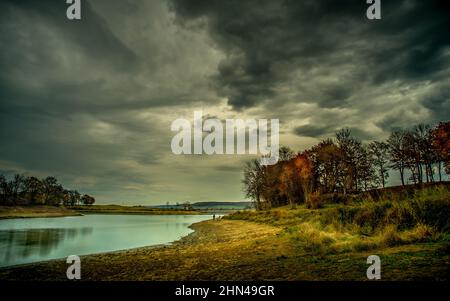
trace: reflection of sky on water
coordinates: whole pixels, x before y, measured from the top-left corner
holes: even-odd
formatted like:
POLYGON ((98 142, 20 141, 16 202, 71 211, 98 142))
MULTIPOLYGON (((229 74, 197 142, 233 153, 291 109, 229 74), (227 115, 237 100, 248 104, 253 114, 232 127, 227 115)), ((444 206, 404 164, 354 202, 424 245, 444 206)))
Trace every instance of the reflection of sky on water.
POLYGON ((182 216, 178 215, 166 216, 99 215, 88 215, 77 217, 0 220, 0 267, 66 257, 70 255, 81 255, 126 249, 171 242, 179 239, 193 231, 187 227, 193 223, 212 218, 209 216, 182 216))

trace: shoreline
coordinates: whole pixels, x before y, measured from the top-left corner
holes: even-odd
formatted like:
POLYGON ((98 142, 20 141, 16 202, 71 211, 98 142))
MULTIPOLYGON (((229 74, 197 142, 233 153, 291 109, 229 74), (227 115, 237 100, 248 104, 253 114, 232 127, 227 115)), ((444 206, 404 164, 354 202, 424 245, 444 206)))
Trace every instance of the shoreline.
POLYGON ((72 216, 82 216, 90 214, 109 214, 132 215, 207 215, 210 213, 198 211, 169 210, 163 210, 135 207, 97 205, 94 207, 59 207, 40 205, 34 206, 0 206, 0 220, 18 219, 37 218, 69 217, 72 216))
MULTIPOLYGON (((448 247, 440 243, 429 243, 411 244, 363 251, 322 255, 306 252, 291 244, 282 232, 284 228, 244 221, 222 219, 214 221, 210 220, 195 223, 190 226, 193 232, 172 243, 80 256, 82 268, 82 281, 133 281, 222 280, 234 281, 245 280, 351 280, 366 281, 367 257, 372 254, 379 254, 383 259, 383 280, 448 280, 449 254, 444 255, 448 247), (443 255, 435 257, 436 252, 443 255)), ((54 260, 9 267, 0 268, 0 280, 67 281, 65 274, 68 266, 64 260, 54 260)))
POLYGON ((65 208, 61 207, 46 206, 42 205, 42 206, 36 205, 38 206, 0 206, 0 220, 20 219, 37 218, 54 218, 58 217, 79 216, 83 216, 82 213, 65 208))

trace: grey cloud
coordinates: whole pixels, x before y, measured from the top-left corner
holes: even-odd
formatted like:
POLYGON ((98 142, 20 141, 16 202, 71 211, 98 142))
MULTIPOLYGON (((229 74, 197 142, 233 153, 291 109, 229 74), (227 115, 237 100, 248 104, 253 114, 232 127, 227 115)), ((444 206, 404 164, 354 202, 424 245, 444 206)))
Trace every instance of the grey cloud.
POLYGON ((433 91, 424 97, 423 102, 424 106, 431 111, 432 115, 432 120, 435 122, 447 120, 449 119, 450 103, 450 82, 437 85, 433 91))
POLYGON ((316 96, 312 99, 301 98, 305 91, 299 91, 299 101, 317 102, 324 107, 333 107, 347 105, 347 99, 352 93, 356 93, 362 82, 380 83, 391 80, 412 81, 422 79, 434 79, 439 71, 448 69, 449 64, 441 52, 450 45, 450 39, 446 31, 450 26, 447 12, 441 8, 441 4, 430 1, 403 1, 383 3, 383 22, 369 22, 365 16, 366 4, 362 1, 225 1, 198 1, 172 0, 175 11, 188 22, 202 17, 207 18, 210 33, 219 46, 227 53, 227 57, 219 67, 219 75, 216 79, 218 92, 229 98, 229 104, 238 109, 266 103, 283 101, 276 92, 278 86, 291 77, 294 72, 308 73, 317 68, 323 68, 339 79, 341 66, 345 63, 342 59, 353 64, 352 73, 359 75, 351 82, 338 80, 333 87, 329 87, 330 82, 315 83, 315 74, 311 74, 312 78, 307 79, 307 85, 314 84, 316 89, 321 89, 325 92, 316 96))
POLYGON ((240 188, 241 166, 249 157, 230 158, 199 156, 176 157, 170 153, 170 124, 173 119, 184 117, 190 120, 194 110, 203 109, 205 118, 278 118, 282 143, 302 149, 316 138, 333 137, 336 130, 347 126, 362 140, 384 137, 391 127, 406 127, 418 121, 428 122, 448 120, 450 66, 448 56, 449 43, 447 7, 432 1, 383 1, 383 20, 370 23, 365 17, 366 1, 307 1, 167 0, 161 1, 135 0, 83 0, 83 21, 70 22, 65 18, 66 1, 5 0, 0 2, 0 139, 7 142, 0 144, 0 171, 24 171, 42 176, 57 175, 68 186, 91 192, 102 202, 157 203, 199 198, 242 199, 240 188), (228 107, 222 99, 228 99, 228 107))
MULTIPOLYGON (((71 46, 73 52, 80 50, 94 62, 104 62, 116 68, 120 68, 124 71, 137 65, 138 59, 135 53, 122 42, 118 38, 107 26, 104 19, 93 10, 89 1, 83 1, 82 5, 83 21, 81 22, 76 21, 68 22, 65 12, 68 6, 65 1, 51 0, 42 0, 38 1, 26 0, 7 0, 2 2, 0 9, 2 17, 2 28, 7 29, 16 17, 24 18, 29 21, 28 26, 36 25, 41 26, 45 25, 55 29, 71 46)), ((36 41, 35 50, 39 51, 41 47, 46 47, 45 41, 36 41)), ((8 39, 17 39, 17 36, 13 36, 8 39)))
POLYGON ((305 125, 303 126, 299 126, 294 129, 294 133, 299 136, 308 137, 320 137, 325 135, 329 135, 333 130, 333 127, 329 126, 323 126, 309 125, 305 125))
POLYGON ((347 127, 342 125, 328 126, 305 125, 294 128, 294 134, 295 134, 301 137, 325 138, 335 137, 334 136, 336 132, 343 128, 348 128, 351 132, 352 136, 357 138, 363 141, 367 141, 375 138, 374 136, 366 131, 359 128, 351 127, 347 127))

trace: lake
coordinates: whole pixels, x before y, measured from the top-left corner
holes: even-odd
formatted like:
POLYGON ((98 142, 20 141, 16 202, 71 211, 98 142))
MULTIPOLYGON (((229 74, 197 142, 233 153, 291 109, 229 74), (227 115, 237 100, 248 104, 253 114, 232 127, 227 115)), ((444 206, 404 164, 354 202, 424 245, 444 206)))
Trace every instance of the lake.
POLYGON ((68 257, 70 255, 82 255, 128 249, 146 246, 170 243, 194 231, 188 228, 191 224, 213 218, 209 215, 93 215, 53 218, 37 218, 0 220, 0 267, 68 257))

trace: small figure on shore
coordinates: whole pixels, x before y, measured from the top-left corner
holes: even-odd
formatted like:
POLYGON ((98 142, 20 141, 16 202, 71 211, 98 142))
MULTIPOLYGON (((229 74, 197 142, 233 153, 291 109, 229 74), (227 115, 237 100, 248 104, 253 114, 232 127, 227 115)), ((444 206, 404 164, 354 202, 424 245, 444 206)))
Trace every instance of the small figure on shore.
POLYGON ((213 221, 215 221, 215 214, 213 214, 213 221))

